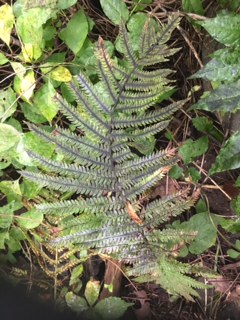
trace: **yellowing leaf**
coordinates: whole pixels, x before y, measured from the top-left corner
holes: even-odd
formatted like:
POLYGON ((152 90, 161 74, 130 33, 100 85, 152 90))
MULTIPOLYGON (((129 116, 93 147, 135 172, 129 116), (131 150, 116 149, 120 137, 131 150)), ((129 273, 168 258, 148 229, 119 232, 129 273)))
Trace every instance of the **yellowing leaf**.
POLYGON ((22 53, 23 59, 27 59, 24 61, 28 61, 31 59, 37 59, 41 56, 44 45, 43 38, 43 25, 51 16, 51 12, 50 8, 36 7, 37 8, 32 8, 26 11, 18 17, 16 23, 16 27, 17 33, 21 39, 23 46, 22 53))
POLYGON ((26 69, 21 63, 17 62, 10 62, 13 69, 17 76, 22 77, 23 77, 26 71, 26 69))
POLYGON ((36 85, 35 82, 35 78, 33 70, 29 70, 24 76, 18 77, 20 76, 15 76, 14 81, 14 90, 20 95, 22 99, 28 102, 30 102, 29 101, 33 94, 34 89, 36 85))
POLYGON ((99 295, 100 287, 100 282, 98 281, 91 281, 91 280, 87 282, 86 286, 85 293, 84 293, 87 300, 90 306, 94 305, 94 304, 97 300, 99 295))
POLYGON ((9 47, 10 41, 10 36, 14 23, 14 17, 12 9, 12 7, 7 4, 5 4, 0 7, 0 39, 3 40, 9 47))
POLYGON ((69 70, 66 68, 62 66, 59 66, 53 70, 50 74, 51 78, 58 81, 63 82, 67 82, 71 81, 72 77, 72 76, 69 70))
POLYGON ((34 56, 34 48, 32 43, 26 43, 22 48, 22 57, 25 62, 31 62, 34 56))

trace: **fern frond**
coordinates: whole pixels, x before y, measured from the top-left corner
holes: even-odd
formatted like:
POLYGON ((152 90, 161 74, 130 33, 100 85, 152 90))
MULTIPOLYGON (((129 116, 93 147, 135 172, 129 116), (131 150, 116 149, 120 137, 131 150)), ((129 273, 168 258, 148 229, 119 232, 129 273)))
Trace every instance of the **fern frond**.
POLYGON ((189 197, 183 192, 152 201, 141 210, 139 199, 146 190, 155 185, 178 159, 175 150, 168 149, 145 156, 139 156, 132 152, 131 145, 135 140, 144 139, 161 131, 168 125, 174 112, 181 108, 187 100, 161 105, 156 103, 161 100, 163 95, 172 88, 172 81, 167 78, 171 71, 165 68, 159 69, 159 63, 165 61, 179 49, 168 48, 167 41, 179 22, 179 16, 170 16, 168 24, 163 25, 157 33, 152 25, 146 25, 140 40, 139 53, 133 50, 125 26, 121 23, 120 34, 127 67, 119 66, 110 57, 104 47, 103 39, 99 38, 96 53, 98 60, 98 77, 100 82, 94 85, 82 72, 68 86, 76 100, 77 106, 68 103, 58 94, 55 99, 62 114, 66 116, 71 123, 75 125, 80 134, 74 133, 67 129, 56 128, 50 133, 33 124, 28 127, 39 137, 45 141, 54 144, 64 157, 61 161, 46 158, 30 151, 29 155, 37 162, 40 172, 22 171, 22 176, 43 186, 57 190, 79 194, 78 198, 37 205, 37 210, 47 215, 50 222, 58 224, 59 232, 57 238, 51 237, 49 245, 91 249, 98 253, 106 253, 132 265, 129 274, 145 280, 158 282, 171 293, 176 295, 180 294, 189 299, 196 294, 195 288, 204 287, 188 276, 192 270, 190 265, 180 263, 173 259, 172 246, 179 242, 191 241, 196 233, 170 229, 158 230, 160 225, 191 207, 198 196, 189 197), (99 86, 104 91, 104 95, 99 94, 99 86))
POLYGON ((167 119, 182 106, 183 106, 186 101, 185 99, 185 101, 181 101, 176 103, 174 103, 168 106, 142 116, 125 116, 125 118, 121 118, 120 120, 116 120, 114 123, 114 127, 116 128, 135 127, 144 126, 158 122, 162 120, 167 119))
POLYGON ((38 173, 27 171, 21 171, 21 175, 26 178, 42 186, 45 186, 51 188, 55 190, 59 190, 64 192, 67 191, 71 191, 80 194, 80 193, 88 195, 100 196, 101 195, 103 191, 108 192, 114 192, 114 189, 110 187, 112 186, 107 185, 105 189, 103 185, 97 185, 95 180, 95 183, 87 184, 82 183, 82 181, 76 179, 70 178, 65 177, 63 178, 56 176, 52 176, 45 174, 38 173))

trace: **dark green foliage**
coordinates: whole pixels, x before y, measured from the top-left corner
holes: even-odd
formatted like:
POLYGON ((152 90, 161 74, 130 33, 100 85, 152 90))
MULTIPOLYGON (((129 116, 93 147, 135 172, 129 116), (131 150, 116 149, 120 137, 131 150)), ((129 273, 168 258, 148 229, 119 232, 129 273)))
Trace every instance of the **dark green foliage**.
POLYGON ((58 95, 56 100, 62 113, 80 130, 81 134, 73 133, 66 129, 56 128, 51 134, 34 125, 29 125, 32 131, 45 141, 54 143, 57 149, 65 158, 61 161, 55 161, 31 152, 30 155, 39 165, 41 172, 22 171, 23 176, 41 185, 65 192, 70 191, 80 195, 77 199, 51 203, 43 203, 37 206, 37 210, 55 219, 62 230, 60 236, 51 240, 52 245, 69 246, 73 244, 86 249, 94 249, 97 254, 109 254, 122 261, 133 265, 129 272, 135 276, 139 276, 148 281, 155 280, 173 294, 182 295, 189 299, 191 294, 196 295, 195 287, 205 287, 185 274, 191 272, 190 266, 179 263, 175 260, 172 248, 181 241, 186 242, 194 238, 195 232, 185 232, 168 229, 160 231, 156 227, 181 213, 192 206, 197 196, 190 198, 183 192, 150 202, 143 210, 141 206, 140 196, 162 178, 164 174, 177 160, 174 150, 159 151, 147 156, 137 156, 131 151, 129 144, 139 137, 146 138, 166 128, 174 112, 183 106, 185 100, 162 107, 157 105, 158 97, 172 89, 166 76, 171 72, 167 69, 158 69, 158 64, 167 61, 167 57, 178 51, 167 46, 171 33, 179 23, 178 17, 171 16, 168 23, 157 34, 150 25, 146 24, 140 40, 140 51, 137 55, 131 47, 124 24, 120 26, 120 33, 128 68, 118 66, 109 57, 100 38, 96 52, 98 59, 98 75, 106 95, 100 95, 97 89, 84 74, 80 74, 69 86, 79 105, 76 107, 68 103, 58 95))

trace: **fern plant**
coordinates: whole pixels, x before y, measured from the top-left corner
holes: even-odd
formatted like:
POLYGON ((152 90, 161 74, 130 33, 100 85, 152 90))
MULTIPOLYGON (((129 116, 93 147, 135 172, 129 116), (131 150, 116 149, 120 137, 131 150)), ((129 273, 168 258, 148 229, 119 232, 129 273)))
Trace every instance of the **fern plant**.
POLYGON ((68 129, 56 128, 50 133, 30 123, 29 128, 44 140, 55 144, 60 153, 64 155, 64 161, 51 160, 29 151, 30 156, 38 162, 40 172, 22 171, 23 176, 41 185, 65 192, 69 191, 79 195, 73 199, 51 203, 43 203, 37 206, 38 210, 58 221, 60 234, 49 242, 52 245, 68 247, 74 245, 80 248, 93 249, 96 254, 107 254, 129 265, 128 274, 134 276, 140 281, 156 281, 172 294, 182 295, 191 300, 191 295, 197 295, 196 289, 204 286, 188 276, 192 269, 189 264, 184 264, 177 261, 173 249, 177 243, 189 241, 195 236, 194 232, 185 233, 171 229, 160 230, 159 226, 192 206, 197 196, 188 197, 185 192, 174 194, 151 202, 143 207, 139 205, 141 196, 160 179, 177 160, 174 150, 162 150, 147 156, 138 156, 132 152, 130 145, 137 139, 151 136, 166 128, 174 112, 183 106, 185 101, 175 102, 163 107, 157 104, 159 97, 171 89, 170 82, 167 77, 172 71, 168 69, 159 69, 159 65, 179 49, 168 48, 167 42, 179 22, 179 18, 171 15, 167 24, 162 26, 158 32, 147 22, 140 39, 139 53, 133 52, 125 25, 120 25, 120 34, 123 51, 128 62, 127 68, 118 65, 111 60, 100 37, 96 51, 98 59, 98 73, 105 95, 100 95, 98 90, 82 72, 69 86, 77 101, 77 107, 68 103, 58 95, 56 100, 62 113, 80 130, 81 134, 73 133, 68 129))

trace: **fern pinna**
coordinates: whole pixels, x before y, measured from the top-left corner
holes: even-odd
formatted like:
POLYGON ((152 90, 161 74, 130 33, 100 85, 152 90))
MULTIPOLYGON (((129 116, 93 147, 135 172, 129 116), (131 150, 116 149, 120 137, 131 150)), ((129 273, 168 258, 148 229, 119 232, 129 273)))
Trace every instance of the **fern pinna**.
POLYGON ((133 51, 126 28, 122 23, 120 27, 121 42, 125 57, 128 63, 126 68, 113 62, 104 47, 103 38, 99 39, 96 51, 98 62, 98 74, 105 95, 101 96, 96 88, 84 74, 80 73, 69 86, 76 99, 78 106, 76 107, 68 103, 58 95, 56 100, 62 113, 84 134, 79 135, 67 129, 56 128, 50 133, 34 125, 28 125, 41 139, 55 144, 60 153, 64 155, 64 160, 60 161, 51 160, 29 151, 30 156, 37 161, 42 172, 22 171, 23 176, 44 186, 65 192, 69 191, 81 195, 71 200, 60 201, 53 203, 43 203, 37 206, 38 210, 50 216, 56 216, 62 230, 60 236, 51 240, 51 244, 65 246, 77 245, 81 248, 94 249, 96 253, 104 253, 130 265, 128 272, 139 280, 156 281, 171 293, 188 297, 197 294, 194 288, 203 286, 185 274, 192 272, 190 266, 176 261, 171 251, 171 247, 180 242, 191 240, 195 234, 168 229, 158 230, 160 225, 189 208, 194 202, 194 197, 188 198, 180 193, 171 195, 151 202, 143 208, 137 205, 140 196, 163 177, 168 168, 178 161, 172 150, 159 151, 147 156, 137 156, 129 147, 136 139, 149 137, 166 128, 174 112, 183 106, 185 101, 175 102, 163 107, 157 104, 159 97, 170 89, 170 82, 167 78, 171 70, 158 68, 159 64, 175 53, 177 49, 169 48, 166 43, 179 22, 179 17, 171 16, 168 23, 162 26, 158 32, 149 24, 145 25, 140 41, 138 54, 133 51))

